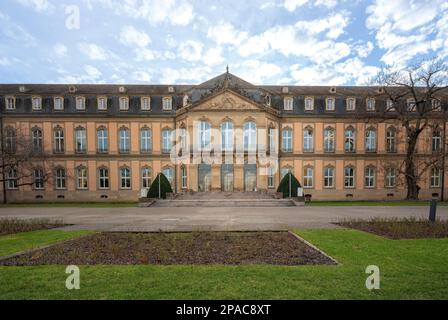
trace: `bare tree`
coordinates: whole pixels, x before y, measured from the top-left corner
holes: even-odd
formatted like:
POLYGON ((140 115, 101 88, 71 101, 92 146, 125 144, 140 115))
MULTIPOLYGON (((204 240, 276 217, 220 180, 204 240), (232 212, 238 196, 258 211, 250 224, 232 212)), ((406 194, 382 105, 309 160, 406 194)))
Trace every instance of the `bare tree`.
POLYGON ((447 117, 448 69, 446 60, 437 60, 433 59, 424 61, 405 69, 398 69, 394 67, 383 68, 374 79, 374 83, 379 86, 378 95, 387 99, 384 107, 378 109, 368 117, 373 121, 379 121, 394 120, 404 128, 406 152, 404 160, 398 169, 403 178, 407 188, 407 199, 418 199, 420 190, 419 181, 428 169, 435 166, 441 168, 442 174, 445 168, 446 142, 445 134, 447 117), (417 152, 418 143, 422 138, 424 131, 432 129, 440 130, 440 145, 437 150, 432 150, 428 152, 417 152))
POLYGON ((3 128, 3 123, 0 131, 1 137, 0 141, 1 145, 0 170, 0 181, 3 186, 3 203, 8 203, 8 189, 16 189, 22 186, 32 186, 37 187, 42 186, 49 180, 53 173, 53 169, 48 161, 49 157, 44 151, 41 137, 33 139, 31 136, 23 135, 14 128, 10 127, 3 128))

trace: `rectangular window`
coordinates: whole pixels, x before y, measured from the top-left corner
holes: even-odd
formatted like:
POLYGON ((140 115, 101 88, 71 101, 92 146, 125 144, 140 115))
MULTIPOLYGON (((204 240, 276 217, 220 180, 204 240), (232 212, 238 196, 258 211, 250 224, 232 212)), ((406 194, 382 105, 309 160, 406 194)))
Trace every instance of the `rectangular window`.
POLYGON ((442 149, 442 136, 440 131, 434 131, 432 137, 432 152, 440 152, 442 149))
POLYGON ((32 97, 32 110, 37 111, 42 110, 42 101, 41 97, 32 97))
POLYGON ((63 130, 59 128, 54 130, 54 152, 57 153, 64 153, 65 149, 64 132, 63 130))
POLYGON ((285 97, 284 100, 284 110, 288 111, 292 111, 293 109, 293 98, 291 97, 285 97))
POLYGON ((15 98, 15 97, 8 96, 5 98, 6 106, 6 110, 14 110, 16 109, 15 98))
POLYGON ((310 128, 308 128, 304 130, 303 141, 303 148, 304 152, 312 152, 314 151, 314 147, 313 130, 310 128))
POLYGON ((144 189, 150 188, 152 181, 152 172, 150 168, 146 167, 142 169, 142 188, 146 188, 144 189))
POLYGON ((386 149, 388 153, 393 153, 397 152, 396 134, 396 130, 393 128, 389 128, 386 133, 386 149))
POLYGON ((76 185, 77 189, 81 190, 85 190, 88 188, 87 169, 88 168, 83 167, 76 169, 76 185))
POLYGON ((141 100, 141 110, 143 110, 147 111, 151 110, 151 102, 150 97, 142 97, 141 100))
POLYGON ((131 187, 131 173, 130 169, 126 168, 122 168, 121 170, 120 168, 120 173, 121 189, 130 189, 131 187))
POLYGON ((392 188, 396 186, 396 169, 394 168, 386 168, 385 186, 385 187, 390 188, 392 188))
POLYGON ((416 103, 414 99, 408 99, 407 102, 407 111, 410 112, 416 112, 417 110, 416 103))
POLYGON ((80 96, 76 97, 76 110, 85 110, 85 98, 80 96))
POLYGON ((129 110, 129 98, 127 97, 120 97, 119 102, 119 107, 120 111, 125 111, 129 110))
POLYGON ((44 174, 42 169, 37 169, 33 170, 33 188, 37 190, 45 189, 44 188, 44 174))
POLYGON ((356 107, 356 98, 348 98, 346 101, 346 110, 349 111, 355 111, 356 107))
POLYGON ((168 130, 166 129, 162 131, 162 152, 165 153, 170 153, 172 147, 171 134, 171 130, 168 130))
POLYGON ((327 188, 333 188, 334 186, 334 168, 330 167, 326 167, 324 170, 324 187, 327 188))
POLYGON ((151 152, 152 148, 152 137, 151 130, 146 128, 141 130, 140 145, 140 151, 146 153, 151 152))
POLYGON ((432 102, 432 111, 434 111, 438 112, 442 111, 441 101, 437 99, 433 99, 432 102))
POLYGON ((375 111, 375 99, 373 98, 369 98, 367 99, 367 103, 366 107, 367 111, 371 112, 375 111))
POLYGON ((326 101, 326 110, 329 111, 335 111, 335 98, 327 98, 326 101))
POLYGON ((170 97, 164 97, 163 100, 163 110, 172 110, 172 98, 170 97))
POLYGON ((355 177, 354 168, 350 167, 346 167, 344 170, 344 187, 347 188, 354 188, 355 177))
POLYGON ((305 100, 305 111, 310 111, 314 110, 314 98, 310 97, 306 97, 305 100))
POLYGON ((128 129, 121 129, 119 132, 119 152, 122 153, 129 153, 130 149, 130 133, 128 129))
POLYGON ((181 170, 181 183, 182 189, 186 189, 187 187, 187 170, 185 166, 183 166, 181 170))
POLYGON ((64 99, 61 97, 54 97, 54 110, 55 110, 59 111, 64 110, 64 99))
POLYGON ((56 169, 55 184, 55 188, 58 189, 65 189, 66 187, 66 176, 65 169, 59 168, 61 169, 56 169))
POLYGON ((162 170, 162 172, 166 177, 170 183, 171 185, 173 182, 173 169, 169 168, 166 168, 162 170))
POLYGON ((109 187, 109 173, 108 169, 104 168, 100 168, 99 171, 99 189, 108 189, 109 187))
POLYGON ((108 133, 107 129, 103 128, 99 128, 97 132, 97 151, 100 153, 104 153, 108 152, 108 133))
POLYGON ((374 188, 375 186, 375 169, 371 167, 367 167, 365 170, 365 187, 368 188, 374 188))
POLYGON ((366 152, 376 152, 376 131, 372 129, 370 129, 366 131, 365 140, 365 148, 366 152))
POLYGON ((386 111, 389 112, 395 112, 396 110, 394 103, 392 100, 388 99, 386 102, 386 111))
POLYGON ((290 129, 285 129, 283 130, 282 141, 282 146, 283 152, 292 152, 292 130, 290 129))
POLYGON ((7 171, 6 172, 6 188, 10 190, 13 190, 18 189, 18 185, 17 170, 15 169, 11 169, 7 171))
POLYGON ((75 130, 75 147, 76 153, 85 153, 86 151, 87 145, 87 141, 86 130, 83 128, 79 128, 75 130))
POLYGON ((313 170, 314 172, 313 168, 309 167, 304 169, 304 188, 312 188, 313 186, 313 170))
POLYGON ((273 167, 269 167, 268 170, 268 188, 274 188, 275 186, 275 182, 274 184, 275 178, 274 168, 273 167))
POLYGON ((431 173, 431 179, 430 184, 432 188, 440 187, 441 177, 441 171, 439 168, 435 167, 436 168, 432 168, 431 173))
POLYGON ((105 97, 98 97, 97 100, 98 110, 103 110, 101 111, 107 110, 107 98, 105 97))

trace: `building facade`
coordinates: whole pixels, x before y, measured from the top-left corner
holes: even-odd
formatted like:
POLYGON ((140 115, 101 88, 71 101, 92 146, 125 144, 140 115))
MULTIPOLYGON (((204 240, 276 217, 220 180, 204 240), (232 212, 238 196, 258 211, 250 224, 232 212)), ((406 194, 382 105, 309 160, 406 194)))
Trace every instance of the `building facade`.
MULTIPOLYGON (((159 172, 163 172, 170 181, 176 193, 214 191, 240 192, 249 191, 275 192, 282 176, 291 170, 313 199, 342 200, 403 199, 407 193, 399 173, 405 154, 404 133, 398 120, 370 121, 366 115, 388 104, 377 87, 255 86, 227 72, 217 77, 198 85, 0 85, 0 105, 5 146, 10 147, 21 136, 28 137, 34 147, 39 147, 49 155, 47 161, 54 175, 47 181, 39 181, 40 168, 30 168, 29 179, 35 179, 33 184, 22 185, 15 180, 14 173, 6 174, 5 188, 9 202, 64 201, 133 201, 139 198, 159 172)), ((448 177, 443 168, 434 166, 426 171, 420 182, 420 197, 424 199, 442 195, 443 181, 448 177)), ((427 128, 419 142, 418 151, 421 157, 443 151, 445 143, 444 131, 427 128)), ((446 122, 446 111, 444 106, 434 118, 437 122, 446 122)))

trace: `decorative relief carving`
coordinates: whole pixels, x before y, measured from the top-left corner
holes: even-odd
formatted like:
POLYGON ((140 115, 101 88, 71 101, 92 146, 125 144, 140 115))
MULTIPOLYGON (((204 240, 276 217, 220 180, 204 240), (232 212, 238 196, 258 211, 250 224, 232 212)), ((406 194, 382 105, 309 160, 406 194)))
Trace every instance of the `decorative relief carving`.
POLYGON ((209 101, 195 107, 195 109, 200 110, 259 110, 258 107, 247 102, 233 94, 227 92, 215 97, 209 101))

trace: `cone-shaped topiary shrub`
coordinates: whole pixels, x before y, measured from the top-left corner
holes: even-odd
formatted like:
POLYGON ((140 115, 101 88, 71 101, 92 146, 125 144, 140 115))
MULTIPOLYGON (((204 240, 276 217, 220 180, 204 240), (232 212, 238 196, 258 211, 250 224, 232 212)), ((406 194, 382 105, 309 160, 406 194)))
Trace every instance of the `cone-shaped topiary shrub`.
POLYGON ((290 172, 284 176, 279 185, 277 191, 283 193, 283 198, 288 198, 290 194, 289 189, 289 188, 291 184, 291 196, 293 197, 297 197, 297 189, 301 186, 299 182, 291 172, 290 172), (290 184, 290 179, 291 179, 291 183, 290 184))
POLYGON ((173 191, 171 185, 169 181, 163 173, 159 173, 156 178, 151 185, 149 189, 147 197, 150 198, 159 198, 159 179, 160 181, 160 197, 164 199, 166 199, 166 194, 168 193, 172 193, 173 191))

